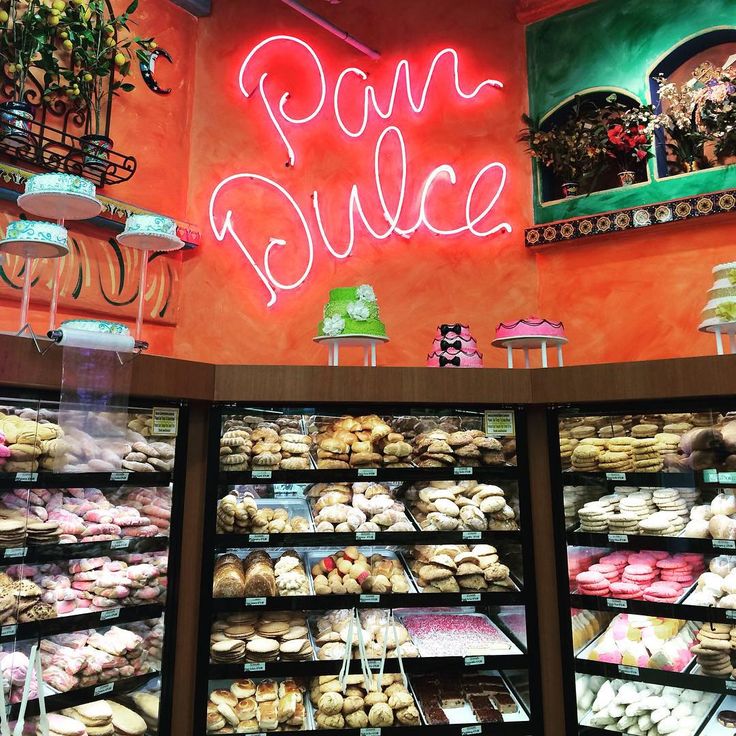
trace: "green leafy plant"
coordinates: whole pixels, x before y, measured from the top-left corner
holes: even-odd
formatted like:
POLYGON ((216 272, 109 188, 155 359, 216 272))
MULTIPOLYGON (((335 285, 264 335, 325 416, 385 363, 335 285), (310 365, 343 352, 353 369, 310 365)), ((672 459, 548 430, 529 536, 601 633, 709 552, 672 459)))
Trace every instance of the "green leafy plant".
POLYGON ((40 0, 0 0, 0 61, 4 66, 4 70, 13 85, 13 101, 22 102, 35 70, 39 70, 37 78, 42 78, 45 85, 52 83, 58 70, 52 42, 54 29, 60 21, 61 9, 66 4, 61 0, 54 0, 49 4, 45 4, 40 0))
POLYGON ((110 102, 109 96, 131 91, 136 87, 125 79, 130 75, 133 58, 150 63, 150 56, 156 45, 154 38, 144 38, 131 34, 131 17, 138 8, 138 0, 134 0, 121 15, 110 15, 105 0, 71 0, 57 29, 57 43, 64 55, 60 66, 58 83, 49 85, 48 91, 67 98, 72 104, 87 110, 87 133, 98 135, 105 132, 105 114, 110 102))
POLYGON ((736 155, 736 64, 726 69, 717 69, 714 73, 697 92, 695 108, 696 112, 695 119, 700 128, 715 141, 715 155, 720 160, 736 155))
POLYGON ((580 184, 583 189, 590 189, 606 164, 603 129, 599 117, 597 106, 591 101, 576 97, 566 118, 559 124, 543 127, 529 116, 525 114, 522 119, 526 126, 519 135, 519 140, 527 144, 527 151, 543 165, 548 168, 563 182, 575 182, 580 184))

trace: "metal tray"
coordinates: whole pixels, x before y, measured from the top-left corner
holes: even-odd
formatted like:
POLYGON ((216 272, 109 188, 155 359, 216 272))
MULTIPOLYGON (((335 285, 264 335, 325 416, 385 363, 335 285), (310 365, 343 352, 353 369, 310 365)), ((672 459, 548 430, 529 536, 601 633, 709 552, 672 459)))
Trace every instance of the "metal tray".
MULTIPOLYGON (((587 655, 594 646, 596 642, 604 636, 608 628, 608 627, 602 631, 592 639, 576 653, 575 659, 582 659, 588 661, 595 661, 590 659, 587 655)), ((691 655, 691 659, 687 663, 683 669, 677 672, 685 673, 690 671, 696 663, 695 655, 691 655)), ((652 668, 642 667, 639 669, 655 669, 655 671, 663 671, 652 668)))
MULTIPOLYGON (((361 545, 357 549, 368 558, 373 554, 380 554, 398 561, 404 574, 407 578, 409 589, 406 594, 411 594, 419 592, 414 582, 413 577, 408 569, 401 555, 385 546, 377 546, 361 545)), ((311 573, 311 567, 325 557, 335 553, 337 551, 333 548, 314 548, 309 550, 306 556, 306 563, 308 576, 310 580, 310 585, 313 591, 313 579, 311 573)))
MULTIPOLYGON (((435 615, 456 616, 468 618, 474 617, 494 627, 497 631, 502 641, 508 644, 508 650, 503 650, 499 649, 480 652, 460 652, 448 653, 443 656, 475 656, 477 655, 488 656, 520 655, 526 653, 516 645, 505 633, 500 626, 484 614, 480 613, 458 611, 457 609, 437 611, 433 610, 420 610, 414 611, 405 611, 397 615, 400 621, 408 628, 406 620, 412 618, 416 618, 425 615, 435 615)), ((424 653, 420 643, 412 638, 411 639, 419 651, 420 656, 438 656, 424 653)))
MULTIPOLYGON (((290 732, 312 731, 315 730, 314 712, 309 695, 309 684, 306 680, 302 683, 304 687, 303 696, 303 701, 305 708, 305 717, 303 726, 299 729, 294 729, 290 732)), ((209 693, 216 689, 229 689, 229 687, 234 680, 208 680, 207 697, 209 700, 209 693)), ((257 684, 265 680, 271 680, 278 683, 286 679, 293 679, 285 677, 271 677, 267 678, 261 677, 250 677, 257 684)), ((292 678, 298 681, 302 678, 292 678)), ((280 727, 277 731, 283 731, 280 727)))
MULTIPOLYGON (((499 670, 482 670, 478 674, 497 676, 501 678, 506 686, 510 695, 517 706, 517 713, 502 714, 504 722, 526 722, 530 720, 530 716, 522 698, 518 694, 515 689, 504 675, 499 670)), ((442 708, 451 725, 458 725, 475 724, 479 723, 476 718, 468 702, 461 707, 457 708, 442 708)), ((420 702, 416 697, 412 687, 411 691, 422 719, 426 725, 427 721, 420 702)))
MULTIPOLYGON (((301 533, 310 533, 315 531, 315 527, 310 507, 305 498, 291 497, 267 498, 253 497, 258 508, 285 508, 288 512, 290 518, 294 516, 301 516, 307 519, 309 527, 306 531, 301 533)), ((241 535, 246 539, 250 532, 245 532, 241 535)))
MULTIPOLYGON (((409 561, 402 551, 399 555, 409 575, 411 583, 419 593, 422 593, 423 591, 409 564, 409 561)), ((514 586, 513 588, 508 588, 509 592, 521 592, 523 585, 510 571, 509 576, 514 586)), ((460 593, 483 593, 488 591, 463 590, 461 589, 460 593)), ((473 544, 466 544, 470 548, 473 544)))
MULTIPOLYGON (((315 595, 312 578, 310 572, 311 564, 305 558, 304 554, 300 553, 301 560, 305 568, 309 591, 306 595, 315 595)), ((255 551, 255 549, 252 550, 246 546, 242 547, 228 548, 227 553, 236 555, 242 561, 251 551, 255 551)), ((279 556, 288 549, 293 551, 293 548, 281 547, 271 547, 266 550, 261 550, 267 552, 274 563, 274 565, 279 556)), ((290 596, 275 596, 278 597, 292 597, 290 596)), ((233 600, 225 598, 224 600, 233 600)))

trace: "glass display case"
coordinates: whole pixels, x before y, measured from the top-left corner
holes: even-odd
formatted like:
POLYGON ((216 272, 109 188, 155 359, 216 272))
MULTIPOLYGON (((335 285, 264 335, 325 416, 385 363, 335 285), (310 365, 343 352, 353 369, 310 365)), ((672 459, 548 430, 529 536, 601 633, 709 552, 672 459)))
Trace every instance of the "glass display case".
POLYGON ((623 405, 574 406, 550 410, 550 439, 561 610, 563 658, 568 679, 566 683, 568 733, 595 736, 611 733, 690 736, 724 736, 736 726, 736 687, 733 653, 736 642, 736 401, 716 400, 707 402, 674 400, 623 405))
POLYGON ((260 407, 220 403, 211 413, 195 728, 198 733, 238 733, 305 730, 362 733, 429 731, 445 734, 535 734, 541 732, 540 687, 524 410, 512 407, 382 406, 260 407))
POLYGON ((175 613, 175 589, 183 498, 184 463, 177 458, 186 454, 186 406, 165 401, 154 406, 81 406, 18 393, 0 398, 0 666, 7 717, 12 728, 24 709, 26 731, 44 730, 35 720, 46 708, 52 733, 156 734, 169 732, 175 613), (34 669, 35 656, 41 659, 40 670, 34 669))

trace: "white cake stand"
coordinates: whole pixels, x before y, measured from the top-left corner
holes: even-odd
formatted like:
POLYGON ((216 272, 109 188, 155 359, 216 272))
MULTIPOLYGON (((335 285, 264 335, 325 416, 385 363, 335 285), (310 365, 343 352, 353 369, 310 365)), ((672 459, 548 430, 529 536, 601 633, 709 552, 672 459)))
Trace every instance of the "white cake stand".
POLYGON ((120 244, 143 252, 140 273, 138 297, 138 305, 135 335, 136 340, 142 340, 143 315, 147 270, 150 252, 172 252, 180 249, 184 246, 184 242, 176 236, 161 234, 131 233, 123 232, 116 237, 120 244))
POLYGON ((723 336, 728 335, 729 354, 736 354, 736 322, 724 322, 719 324, 699 328, 700 332, 715 334, 717 350, 718 355, 725 355, 723 336))
POLYGON ((32 279, 32 261, 36 258, 56 259, 60 263, 60 259, 68 254, 68 247, 45 241, 25 239, 6 239, 0 240, 0 253, 21 256, 24 260, 24 280, 22 294, 19 331, 19 335, 24 333, 29 326, 28 317, 32 279))
POLYGON ((339 366, 339 349, 341 345, 348 347, 362 347, 364 352, 364 366, 376 367, 376 346, 381 343, 385 343, 389 341, 388 337, 349 334, 345 334, 337 336, 320 336, 313 338, 314 342, 319 343, 325 343, 328 347, 328 366, 339 366))
MULTIPOLYGON (((76 192, 30 192, 19 195, 18 200, 19 206, 29 213, 35 216, 56 220, 57 224, 63 226, 66 220, 83 220, 95 217, 102 211, 103 205, 96 197, 92 197, 76 192)), ((58 304, 60 279, 61 275, 61 258, 57 258, 54 271, 51 300, 49 310, 49 331, 55 329, 58 304)))
POLYGON ((533 349, 541 349, 542 368, 548 368, 548 363, 547 346, 556 347, 557 351, 557 360, 559 367, 564 365, 563 359, 562 346, 567 344, 568 340, 564 337, 523 335, 523 336, 502 338, 492 341, 493 347, 505 348, 507 351, 507 368, 514 368, 513 350, 524 350, 524 368, 530 368, 529 351, 533 349))

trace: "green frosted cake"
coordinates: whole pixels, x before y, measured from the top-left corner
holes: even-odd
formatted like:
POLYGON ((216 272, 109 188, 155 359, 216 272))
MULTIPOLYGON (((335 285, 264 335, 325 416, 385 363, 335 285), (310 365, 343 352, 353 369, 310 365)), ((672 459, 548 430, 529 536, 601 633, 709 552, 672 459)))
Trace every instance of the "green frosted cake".
POLYGON ((329 302, 324 309, 324 319, 319 323, 318 336, 323 337, 353 336, 380 337, 386 337, 385 325, 379 320, 379 312, 374 291, 370 285, 362 285, 357 287, 344 287, 331 290, 329 302))

